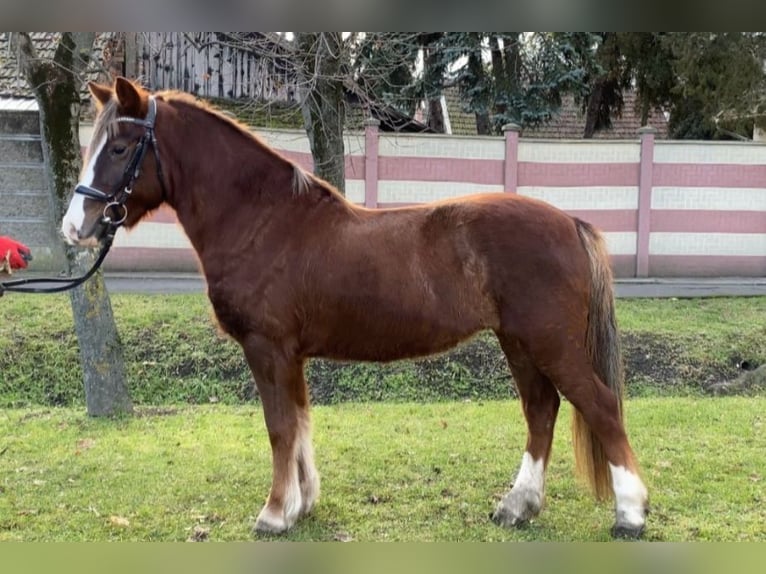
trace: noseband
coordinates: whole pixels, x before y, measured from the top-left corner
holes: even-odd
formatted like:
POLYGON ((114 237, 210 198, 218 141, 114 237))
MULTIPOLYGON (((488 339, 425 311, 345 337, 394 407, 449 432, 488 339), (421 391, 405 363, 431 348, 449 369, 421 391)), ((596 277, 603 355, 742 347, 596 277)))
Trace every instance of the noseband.
POLYGON ((103 262, 111 246, 117 229, 124 224, 128 213, 126 203, 132 192, 133 183, 140 176, 143 160, 150 145, 153 149, 163 198, 167 197, 155 133, 155 123, 157 111, 157 105, 153 96, 149 96, 148 104, 149 108, 145 119, 141 119, 124 116, 118 117, 115 121, 135 124, 145 128, 144 134, 139 139, 133 154, 124 171, 122 179, 109 194, 90 186, 79 185, 75 188, 74 193, 83 195, 88 198, 104 203, 103 214, 100 223, 105 229, 102 239, 102 247, 98 257, 89 271, 80 277, 72 278, 35 278, 14 280, 0 283, 0 296, 4 291, 31 293, 54 293, 69 290, 82 284, 95 274, 103 262), (34 287, 30 284, 55 284, 49 287, 34 287), (111 217, 116 212, 120 217, 111 217))

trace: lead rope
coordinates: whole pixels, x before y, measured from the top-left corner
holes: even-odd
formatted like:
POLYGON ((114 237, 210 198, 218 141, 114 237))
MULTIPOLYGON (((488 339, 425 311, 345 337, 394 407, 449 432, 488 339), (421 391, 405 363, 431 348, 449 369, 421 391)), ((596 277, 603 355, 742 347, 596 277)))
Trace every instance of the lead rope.
POLYGON ((97 259, 92 266, 86 273, 79 277, 73 278, 26 278, 13 280, 0 283, 0 296, 6 292, 31 293, 43 293, 48 294, 66 291, 74 288, 80 285, 92 277, 99 269, 111 247, 117 226, 110 226, 102 241, 102 247, 97 259), (57 284, 49 287, 42 287, 34 286, 40 284, 57 284))

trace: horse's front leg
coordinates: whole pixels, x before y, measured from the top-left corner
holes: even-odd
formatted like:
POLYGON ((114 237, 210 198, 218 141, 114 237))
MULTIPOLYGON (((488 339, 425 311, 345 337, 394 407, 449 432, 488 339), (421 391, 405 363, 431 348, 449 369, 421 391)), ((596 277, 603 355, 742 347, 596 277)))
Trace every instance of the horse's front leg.
POLYGON ((315 468, 311 438, 308 392, 303 371, 303 360, 290 353, 288 345, 276 345, 259 337, 250 337, 243 346, 259 392, 272 450, 273 477, 271 489, 266 503, 257 517, 254 529, 260 532, 281 533, 292 527, 299 517, 310 512, 319 495, 319 476, 315 468))

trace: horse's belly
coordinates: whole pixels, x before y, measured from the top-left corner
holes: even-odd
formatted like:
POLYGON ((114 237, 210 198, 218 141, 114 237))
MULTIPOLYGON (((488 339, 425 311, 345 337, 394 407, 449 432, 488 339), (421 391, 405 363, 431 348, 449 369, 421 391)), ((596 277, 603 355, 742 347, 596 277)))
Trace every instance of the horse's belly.
MULTIPOLYGON (((404 314, 400 312, 388 315, 371 310, 363 316, 347 317, 343 320, 334 321, 335 327, 331 330, 325 330, 324 335, 315 337, 316 344, 310 354, 339 360, 378 361, 388 361, 425 356, 445 351, 455 346, 477 332, 493 326, 475 316, 447 316, 443 314, 434 316, 421 313, 404 314)), ((307 341, 308 347, 312 347, 311 341, 307 341)))

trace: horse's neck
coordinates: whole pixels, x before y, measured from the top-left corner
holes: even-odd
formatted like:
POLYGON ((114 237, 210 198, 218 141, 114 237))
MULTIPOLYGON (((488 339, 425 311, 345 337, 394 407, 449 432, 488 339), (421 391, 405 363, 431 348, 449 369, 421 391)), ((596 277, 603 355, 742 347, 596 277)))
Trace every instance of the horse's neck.
POLYGON ((253 269, 258 269, 257 259, 262 256, 266 262, 281 245, 268 243, 280 240, 283 231, 299 228, 308 217, 317 222, 317 210, 321 210, 328 219, 347 218, 354 208, 340 197, 308 178, 300 190, 296 190, 296 167, 267 148, 262 142, 239 133, 216 118, 196 117, 209 112, 196 110, 193 117, 179 125, 171 148, 167 146, 173 170, 168 202, 176 211, 178 219, 199 257, 208 280, 222 277, 231 272, 230 266, 247 257, 253 269), (334 201, 322 201, 328 193, 334 201))
POLYGON ((287 202, 291 196, 292 167, 265 148, 263 144, 242 134, 200 109, 193 112, 194 116, 191 120, 180 123, 173 149, 176 155, 173 159, 172 189, 167 201, 176 211, 179 221, 200 255, 214 241, 225 235, 244 231, 241 223, 263 217, 265 210, 274 208, 274 197, 283 196, 287 202))

